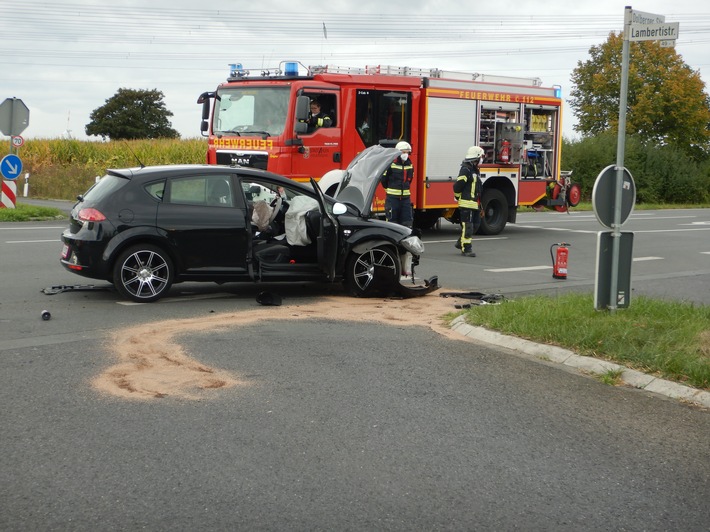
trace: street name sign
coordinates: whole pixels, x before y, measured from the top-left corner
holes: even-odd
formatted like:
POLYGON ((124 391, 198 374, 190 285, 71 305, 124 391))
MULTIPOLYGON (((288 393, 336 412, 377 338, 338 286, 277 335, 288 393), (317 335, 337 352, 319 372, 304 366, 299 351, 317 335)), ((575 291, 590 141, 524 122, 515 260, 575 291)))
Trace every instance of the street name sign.
MULTIPOLYGON (((656 25, 665 23, 665 15, 662 15, 644 12, 636 10, 631 10, 631 18, 632 32, 634 27, 638 28, 639 26, 656 25)), ((676 32, 676 38, 661 40, 659 43, 661 47, 673 47, 677 36, 677 30, 676 32)))
POLYGON ((652 24, 642 25, 631 25, 630 30, 629 41, 635 41, 662 40, 675 40, 678 38, 679 28, 679 22, 673 23, 652 24))

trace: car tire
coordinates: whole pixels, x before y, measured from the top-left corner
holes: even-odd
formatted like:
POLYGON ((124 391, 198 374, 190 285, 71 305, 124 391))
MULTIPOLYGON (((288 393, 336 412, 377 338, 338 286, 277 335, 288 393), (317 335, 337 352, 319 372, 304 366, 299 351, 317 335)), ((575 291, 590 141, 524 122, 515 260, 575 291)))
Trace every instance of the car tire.
POLYGON ((172 262, 166 252, 157 246, 146 244, 129 247, 118 256, 113 269, 113 284, 120 295, 127 299, 137 302, 152 302, 157 300, 167 293, 172 284, 174 275, 172 262))
POLYGON ((350 255, 346 263, 345 282, 350 293, 358 297, 368 297, 390 292, 394 290, 400 278, 400 265, 398 256, 394 249, 388 246, 378 246, 361 253, 357 252, 350 255))

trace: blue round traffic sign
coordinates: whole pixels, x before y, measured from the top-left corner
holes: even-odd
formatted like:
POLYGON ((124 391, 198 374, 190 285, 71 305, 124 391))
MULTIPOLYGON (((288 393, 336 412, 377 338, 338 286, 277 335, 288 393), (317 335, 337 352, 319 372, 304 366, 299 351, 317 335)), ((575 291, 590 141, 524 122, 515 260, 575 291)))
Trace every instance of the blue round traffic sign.
POLYGON ((22 162, 19 156, 13 154, 9 154, 4 157, 0 163, 0 172, 5 179, 12 180, 16 179, 22 171, 22 162))

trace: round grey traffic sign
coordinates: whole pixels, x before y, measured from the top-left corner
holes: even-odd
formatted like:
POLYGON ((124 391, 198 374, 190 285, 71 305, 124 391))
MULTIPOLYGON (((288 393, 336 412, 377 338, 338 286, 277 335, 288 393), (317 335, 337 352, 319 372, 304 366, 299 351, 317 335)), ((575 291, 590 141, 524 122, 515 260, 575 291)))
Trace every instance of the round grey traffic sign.
MULTIPOLYGON (((615 207, 617 167, 614 165, 610 165, 603 170, 598 176, 594 184, 592 195, 593 208, 598 221, 603 225, 609 228, 613 228, 615 207)), ((622 184, 621 189, 621 210, 619 224, 623 224, 628 218, 634 207, 636 198, 636 192, 634 180, 627 168, 623 168, 622 184)))

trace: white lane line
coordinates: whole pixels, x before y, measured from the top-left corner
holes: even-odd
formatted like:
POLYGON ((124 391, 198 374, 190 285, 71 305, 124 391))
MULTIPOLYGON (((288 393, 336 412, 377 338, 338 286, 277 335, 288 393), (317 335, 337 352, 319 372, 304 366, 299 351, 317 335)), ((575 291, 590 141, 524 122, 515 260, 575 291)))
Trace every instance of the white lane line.
POLYGON ((642 257, 632 258, 633 262, 651 261, 656 260, 661 260, 665 259, 662 257, 652 256, 648 256, 646 257, 642 257))
POLYGON ((532 266, 530 267, 523 267, 507 268, 485 269, 484 271, 497 273, 510 272, 530 271, 535 270, 551 269, 553 266, 532 266))
MULTIPOLYGON (((192 295, 188 294, 183 294, 173 297, 166 297, 161 299, 156 303, 163 304, 172 303, 197 300, 206 300, 233 297, 235 294, 227 293, 215 293, 211 294, 196 294, 192 295)), ((152 303, 129 301, 116 301, 116 304, 126 306, 135 306, 139 305, 156 304, 152 303)))
MULTIPOLYGON (((565 218, 566 221, 570 221, 575 222, 579 221, 582 222, 596 219, 596 216, 592 215, 579 216, 571 215, 565 218)), ((560 221, 559 218, 554 217, 550 217, 549 219, 538 220, 526 219, 521 220, 525 223, 557 223, 560 221)))
MULTIPOLYGON (((474 235, 473 242, 483 242, 491 240, 506 240, 510 237, 485 237, 481 238, 474 235)), ((422 242, 425 244, 444 243, 454 243, 458 240, 423 240, 422 242)))
POLYGON ((684 229, 670 229, 648 230, 634 230, 633 233, 658 233, 679 232, 702 231, 710 231, 710 227, 694 228, 690 228, 684 229))
POLYGON ((4 243, 11 244, 15 244, 34 243, 39 243, 56 242, 60 242, 62 241, 58 239, 54 239, 52 240, 29 240, 11 241, 7 241, 4 243))
MULTIPOLYGON (((559 223, 560 219, 551 217, 549 219, 539 220, 524 219, 522 223, 531 224, 539 224, 559 223)), ((575 216, 571 215, 565 218, 565 221, 576 222, 583 222, 596 219, 596 216, 575 216)), ((680 219, 697 218, 697 216, 691 215, 684 215, 680 216, 654 216, 652 220, 675 219, 680 219)), ((653 214, 631 214, 628 219, 641 219, 644 217, 649 217, 653 214)), ((697 223, 708 223, 706 222, 694 222, 697 223)))
POLYGON ((561 231, 572 233, 591 234, 595 234, 600 231, 593 230, 595 231, 589 230, 577 230, 561 228, 557 228, 543 227, 531 225, 525 225, 515 224, 515 227, 522 228, 536 229, 540 230, 541 229, 549 231, 558 231, 563 232, 561 231))
POLYGON ((13 231, 20 230, 63 230, 67 226, 63 225, 61 226, 52 226, 40 227, 36 226, 28 227, 0 227, 0 231, 13 230, 13 231))
MULTIPOLYGON (((669 216, 657 217, 653 217, 653 220, 671 219, 681 219, 692 218, 696 218, 696 216, 690 215, 685 215, 683 216, 669 216)), ((632 219, 636 216, 632 214, 630 217, 632 219)))
POLYGON ((710 251, 708 252, 699 252, 702 254, 710 255, 710 251))

